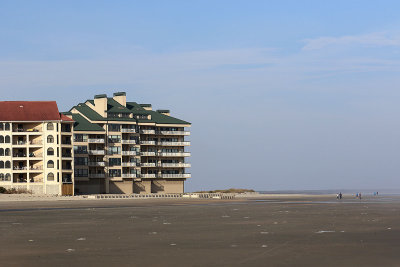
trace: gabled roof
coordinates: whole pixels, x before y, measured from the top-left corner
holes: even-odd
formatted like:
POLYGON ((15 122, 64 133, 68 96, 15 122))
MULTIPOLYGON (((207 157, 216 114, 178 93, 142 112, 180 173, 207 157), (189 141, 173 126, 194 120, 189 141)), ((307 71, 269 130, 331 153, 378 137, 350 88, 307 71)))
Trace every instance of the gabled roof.
POLYGON ((131 111, 116 101, 112 98, 108 98, 107 103, 107 112, 114 113, 131 113, 131 111))
POLYGON ((104 131, 104 129, 95 123, 91 123, 82 116, 79 114, 72 114, 72 117, 75 122, 74 125, 74 131, 104 131))
POLYGON ((55 101, 0 101, 0 121, 57 121, 61 120, 60 114, 57 105, 55 101))
POLYGON ((61 113, 60 116, 61 120, 63 121, 74 122, 74 120, 61 113))

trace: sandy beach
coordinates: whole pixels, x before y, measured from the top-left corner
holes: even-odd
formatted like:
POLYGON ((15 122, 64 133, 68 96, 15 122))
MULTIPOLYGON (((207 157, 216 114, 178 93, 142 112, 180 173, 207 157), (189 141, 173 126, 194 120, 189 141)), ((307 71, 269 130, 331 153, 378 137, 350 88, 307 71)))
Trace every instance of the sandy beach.
POLYGON ((95 200, 78 198, 54 198, 0 195, 0 232, 3 248, 0 252, 1 266, 140 266, 308 266, 399 266, 400 262, 400 227, 400 196, 367 196, 360 200, 346 194, 341 202, 333 195, 267 195, 237 198, 233 200, 201 199, 153 199, 95 200))

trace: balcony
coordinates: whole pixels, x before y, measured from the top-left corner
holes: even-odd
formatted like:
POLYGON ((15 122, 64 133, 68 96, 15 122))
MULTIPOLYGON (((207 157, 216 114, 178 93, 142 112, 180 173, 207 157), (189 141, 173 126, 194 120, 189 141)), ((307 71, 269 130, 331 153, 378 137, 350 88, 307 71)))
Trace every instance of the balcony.
POLYGON ((140 133, 145 134, 155 134, 155 130, 148 130, 144 129, 140 131, 142 132, 140 133))
POLYGON ((159 178, 191 178, 191 174, 187 173, 183 173, 185 174, 161 174, 160 173, 159 178))
POLYGON ((141 152, 141 155, 144 156, 156 156, 156 152, 141 152))
POLYGON ((191 164, 189 163, 161 163, 160 166, 163 167, 169 168, 170 167, 186 168, 192 167, 191 166, 191 164))
POLYGON ((141 163, 141 166, 144 167, 156 167, 156 163, 141 163))
POLYGON ((105 139, 97 139, 89 138, 88 141, 90 143, 104 143, 105 141, 105 139))
POLYGON ((17 166, 13 166, 13 170, 16 171, 26 171, 28 168, 25 166, 21 167, 17 166))
POLYGON ((102 174, 89 174, 89 178, 105 178, 106 177, 104 173, 102 174))
POLYGON ((141 174, 141 178, 156 178, 156 174, 141 174))
POLYGON ((11 131, 15 132, 26 133, 30 133, 34 134, 36 133, 40 133, 43 131, 39 128, 31 128, 27 129, 23 128, 16 128, 11 131))
POLYGON ((72 154, 62 154, 62 158, 72 158, 72 154))
POLYGON ((159 142, 158 145, 163 146, 190 146, 190 142, 188 141, 184 141, 186 142, 159 142))
POLYGON ((160 131, 159 133, 162 135, 182 135, 186 136, 190 135, 190 132, 188 131, 160 131))
POLYGON ((27 142, 25 141, 13 141, 12 145, 13 144, 14 145, 21 146, 19 145, 23 146, 27 144, 27 142))
POLYGON ((105 166, 105 162, 90 162, 89 161, 88 166, 93 167, 103 167, 105 166))
POLYGON ((123 133, 136 133, 136 130, 131 128, 122 128, 121 131, 123 133))
POLYGON ((137 153, 136 151, 122 151, 122 155, 134 156, 138 154, 137 153))
MULTIPOLYGON (((42 158, 43 154, 41 153, 30 153, 29 156, 30 158, 42 158)), ((34 159, 30 159, 32 160, 34 159)))
POLYGON ((122 178, 135 178, 138 176, 135 174, 122 174, 122 178))
POLYGON ((35 166, 37 167, 33 166, 30 166, 29 170, 32 171, 39 171, 43 170, 43 166, 35 166))
POLYGON ((140 144, 143 145, 156 145, 156 141, 140 141, 140 144))
POLYGON ((188 157, 192 154, 189 152, 176 152, 172 153, 168 152, 162 152, 158 153, 159 156, 168 157, 188 157))
POLYGON ((135 162, 122 162, 122 167, 135 167, 139 165, 135 162))
POLYGON ((105 154, 104 150, 89 150, 88 153, 89 151, 89 155, 104 155, 105 154))
POLYGON ((136 144, 136 140, 124 140, 124 139, 120 142, 123 144, 136 144))
POLYGON ((43 143, 41 140, 39 141, 31 141, 29 142, 31 146, 41 146, 43 143))

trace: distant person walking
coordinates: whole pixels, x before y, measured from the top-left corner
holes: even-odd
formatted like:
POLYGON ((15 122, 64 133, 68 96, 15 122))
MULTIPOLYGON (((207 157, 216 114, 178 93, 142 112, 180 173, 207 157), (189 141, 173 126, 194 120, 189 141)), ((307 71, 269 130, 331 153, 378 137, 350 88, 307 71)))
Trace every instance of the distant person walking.
POLYGON ((358 194, 359 199, 361 200, 362 199, 361 192, 358 194))
POLYGON ((339 195, 339 199, 342 199, 342 193, 340 191, 339 195))

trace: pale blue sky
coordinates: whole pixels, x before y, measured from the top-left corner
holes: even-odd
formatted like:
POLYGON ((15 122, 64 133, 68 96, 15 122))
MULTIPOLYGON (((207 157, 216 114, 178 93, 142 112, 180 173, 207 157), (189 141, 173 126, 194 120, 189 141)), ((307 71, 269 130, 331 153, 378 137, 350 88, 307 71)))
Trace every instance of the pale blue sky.
POLYGON ((400 39, 400 3, 396 1, 210 1, 97 1, 0 1, 0 90, 3 100, 56 100, 61 110, 67 110, 73 105, 101 93, 111 94, 115 91, 127 91, 129 100, 152 104, 156 108, 171 109, 173 115, 192 122, 192 179, 186 183, 186 190, 245 187, 261 190, 293 189, 370 188, 400 188, 400 129, 399 125, 400 39))

